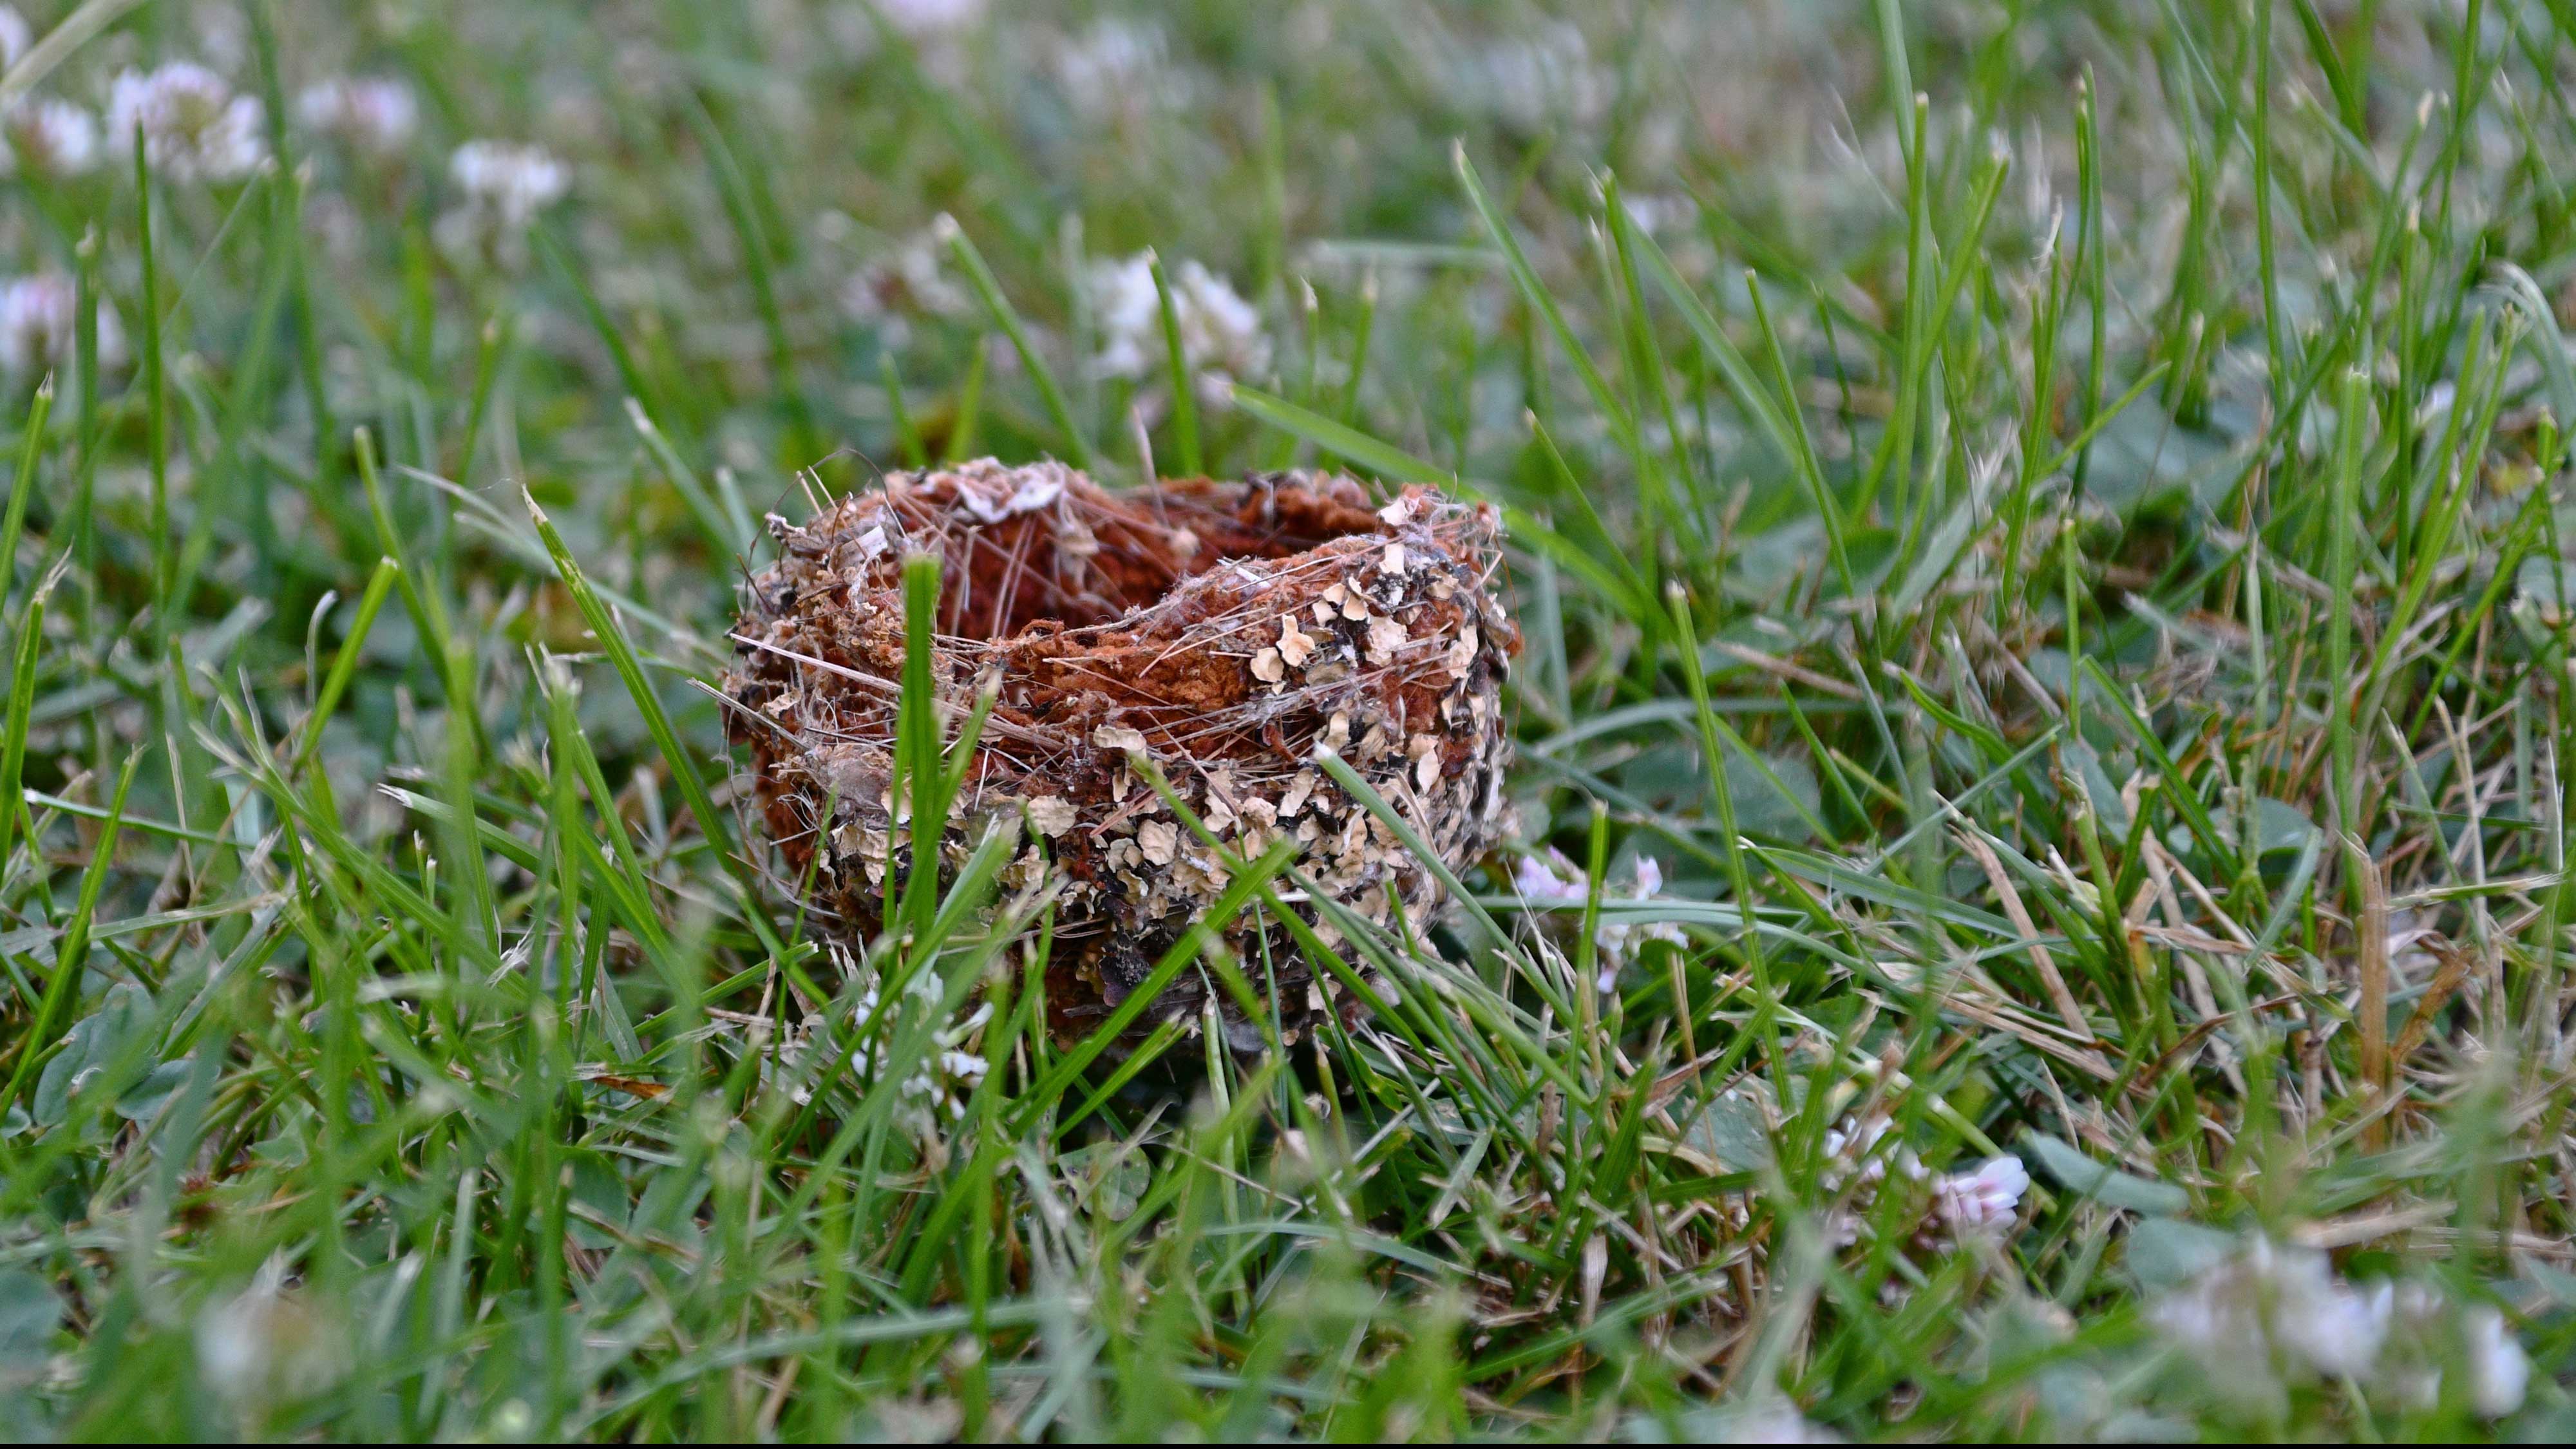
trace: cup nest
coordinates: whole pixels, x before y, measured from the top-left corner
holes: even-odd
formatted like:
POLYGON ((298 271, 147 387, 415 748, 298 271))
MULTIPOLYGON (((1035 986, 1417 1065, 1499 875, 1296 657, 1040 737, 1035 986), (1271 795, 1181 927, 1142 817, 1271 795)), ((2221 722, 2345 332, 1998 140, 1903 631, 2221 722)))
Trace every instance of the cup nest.
MULTIPOLYGON (((931 677, 953 713, 990 681, 999 692, 939 851, 946 869, 961 863, 993 811, 1022 813, 1031 839, 1005 879, 1025 887, 1060 871, 1054 954, 1045 967, 1051 1029, 1078 1037, 1124 1000, 1228 885, 1226 866, 1129 765, 1131 750, 1148 757, 1191 811, 1246 859, 1288 839, 1307 891, 1281 877, 1281 898, 1329 945, 1341 938, 1313 893, 1383 925, 1397 905, 1423 921, 1442 904, 1438 876, 1315 762, 1320 751, 1337 752, 1453 870, 1486 852, 1506 829, 1509 746, 1499 696, 1520 639, 1494 590, 1500 528, 1493 512, 1414 486, 1381 508, 1350 477, 1297 472, 1108 492, 1064 465, 983 462, 893 477, 799 526, 771 517, 778 561, 747 581, 726 690, 730 734, 750 751, 760 818, 827 931, 851 939, 874 932, 912 857, 907 804, 889 797, 906 644, 901 577, 907 555, 933 553, 944 563, 931 677)), ((1279 924, 1256 910, 1224 925, 1224 938, 1258 989, 1275 982, 1281 1019, 1292 1040, 1338 1003, 1279 924)), ((1195 1022, 1210 983, 1186 971, 1139 1020, 1195 1022)), ((1261 1034, 1222 990, 1215 995, 1231 1046, 1257 1047, 1261 1034)))

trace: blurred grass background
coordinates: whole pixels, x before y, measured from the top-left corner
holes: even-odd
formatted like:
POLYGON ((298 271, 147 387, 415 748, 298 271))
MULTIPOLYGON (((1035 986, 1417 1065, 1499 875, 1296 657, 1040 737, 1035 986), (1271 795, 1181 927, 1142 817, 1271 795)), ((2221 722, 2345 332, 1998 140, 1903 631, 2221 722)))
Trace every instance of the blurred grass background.
POLYGON ((0 1431, 21 1437, 2567 1437, 2572 1328, 2565 750, 2576 15, 2563 0, 1161 3, 804 0, 483 4, 13 0, 0 93, 6 715, 0 743, 0 1431), (1049 1039, 1019 970, 1046 899, 960 871, 933 928, 852 949, 816 937, 738 800, 710 691, 760 521, 938 459, 1067 457, 1126 484, 1161 473, 1330 465, 1492 500, 1511 523, 1521 843, 1469 873, 1464 910, 1350 942, 1384 1008, 1346 1037, 1239 1057, 1175 1031, 1120 1067, 1049 1039), (1166 349, 1149 247, 1185 338, 1166 349))

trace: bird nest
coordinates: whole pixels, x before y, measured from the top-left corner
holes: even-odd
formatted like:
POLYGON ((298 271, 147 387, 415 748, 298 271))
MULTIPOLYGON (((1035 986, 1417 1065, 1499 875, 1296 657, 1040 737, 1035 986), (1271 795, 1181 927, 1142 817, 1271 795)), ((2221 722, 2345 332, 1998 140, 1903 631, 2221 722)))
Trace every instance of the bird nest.
MULTIPOLYGON (((983 686, 999 691, 939 851, 953 871, 994 811, 1021 812, 1032 836, 1010 878, 1027 885, 1060 871, 1055 953, 1045 966, 1051 1029, 1081 1036, 1126 998, 1228 885, 1227 866, 1131 767, 1131 751, 1149 759, 1200 822, 1247 859, 1286 839, 1303 886, 1281 896, 1327 944, 1340 938, 1314 893, 1382 925, 1397 903, 1420 919, 1441 905, 1439 877, 1316 763, 1320 752, 1339 754, 1453 868, 1485 852, 1503 831, 1509 746, 1499 696, 1520 638, 1493 590, 1499 559, 1496 516, 1415 486, 1381 508, 1349 477, 1285 472, 1237 482, 1184 481, 1112 494, 1056 462, 1010 468, 988 461, 892 478, 798 526, 770 519, 779 559, 748 581, 726 693, 733 736, 753 757, 755 797, 771 838, 831 932, 855 938, 875 931, 912 858, 907 805, 889 791, 906 642, 901 577, 906 556, 930 552, 944 563, 931 677, 943 700, 962 710, 983 686)), ((1290 1033, 1312 1028, 1335 1001, 1273 919, 1255 913, 1220 924, 1227 944, 1269 984, 1290 1033)), ((1138 1021, 1195 1020, 1208 983, 1187 972, 1138 1021)), ((1261 1034, 1218 992, 1230 1042, 1249 1049, 1261 1034)))

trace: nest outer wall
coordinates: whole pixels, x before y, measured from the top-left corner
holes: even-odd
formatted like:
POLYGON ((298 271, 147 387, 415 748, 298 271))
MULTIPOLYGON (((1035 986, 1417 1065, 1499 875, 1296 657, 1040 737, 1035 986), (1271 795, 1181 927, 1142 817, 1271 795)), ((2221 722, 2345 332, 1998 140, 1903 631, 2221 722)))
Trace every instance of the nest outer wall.
MULTIPOLYGON (((1023 812, 1033 838, 1005 878, 1023 887, 1061 869, 1055 952, 1045 969, 1051 1029, 1080 1037, 1123 1000, 1227 886, 1226 868, 1128 765, 1140 749, 1206 825, 1247 858, 1292 839, 1292 866, 1358 916, 1385 925, 1396 900, 1417 921, 1441 906, 1439 878, 1313 762, 1319 747, 1337 751, 1454 870, 1487 851, 1509 827, 1504 781, 1511 754, 1500 695, 1520 639, 1494 589, 1500 561, 1497 517, 1417 485, 1379 508, 1350 477, 1297 472, 1109 493, 1058 462, 1008 467, 990 460, 890 478, 798 526, 770 517, 779 559, 747 581, 726 692, 730 734, 752 755, 754 796, 769 833, 829 933, 855 939, 878 928, 888 888, 909 870, 908 803, 890 798, 896 715, 906 650, 901 574, 907 555, 928 551, 944 561, 932 680, 961 709, 989 677, 999 694, 939 851, 953 870, 996 810, 1023 812)), ((1276 979, 1282 1020, 1293 1039, 1335 1004, 1283 929, 1247 913, 1223 933, 1257 987, 1276 979)), ((1139 1020, 1196 1019, 1207 986, 1186 971, 1139 1020)), ((1229 1044, 1250 1050, 1262 1036, 1219 991, 1229 1044)), ((1328 944, 1340 936, 1310 901, 1284 888, 1281 895, 1328 944)))

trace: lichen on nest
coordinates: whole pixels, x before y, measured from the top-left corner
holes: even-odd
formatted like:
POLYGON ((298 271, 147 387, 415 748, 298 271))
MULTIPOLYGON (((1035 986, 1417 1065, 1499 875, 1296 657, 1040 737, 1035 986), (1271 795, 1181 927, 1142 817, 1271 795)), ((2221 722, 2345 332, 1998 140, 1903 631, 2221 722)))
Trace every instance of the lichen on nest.
MULTIPOLYGON (((1026 886, 1060 870, 1055 953, 1045 969, 1052 1029, 1080 1036, 1116 1007, 1228 884, 1224 865, 1129 764, 1141 752, 1203 823, 1247 856, 1291 840, 1293 870, 1359 916, 1384 925, 1396 900, 1417 920, 1441 905, 1439 877, 1315 763, 1319 750, 1339 754, 1453 868, 1485 852, 1505 831, 1508 745, 1500 694, 1520 640, 1496 592, 1500 535, 1495 514, 1413 486, 1379 508, 1353 478, 1300 472, 1108 492, 1064 465, 982 462, 888 478, 881 487, 845 498, 802 526, 770 518, 779 558, 748 581, 726 691, 732 737, 749 748, 760 814, 790 873, 813 879, 811 903, 828 931, 853 939, 873 931, 909 864, 908 805, 891 798, 895 725, 905 654, 902 561, 920 551, 943 561, 933 687, 960 709, 986 684, 998 693, 940 851, 949 869, 962 861, 993 811, 1021 811, 1032 837, 1008 878, 1026 886)), ((1222 924, 1238 959, 1267 960, 1286 1030, 1300 1034, 1337 1003, 1284 933, 1249 916, 1222 924)), ((1139 1021, 1196 1020, 1206 986, 1186 972, 1139 1021)), ((1247 1050, 1262 1038, 1219 992, 1229 1042, 1247 1050)), ((1310 898, 1284 897, 1328 944, 1340 936, 1310 898)))

